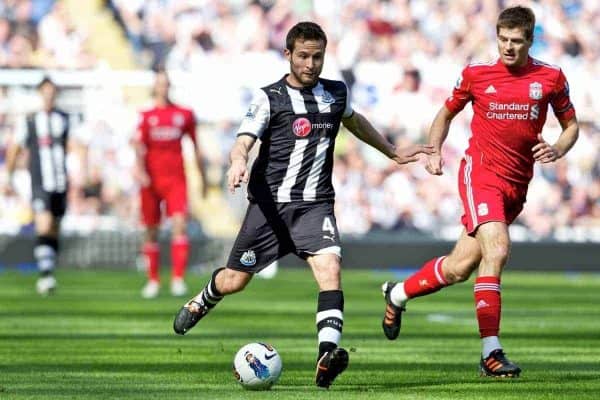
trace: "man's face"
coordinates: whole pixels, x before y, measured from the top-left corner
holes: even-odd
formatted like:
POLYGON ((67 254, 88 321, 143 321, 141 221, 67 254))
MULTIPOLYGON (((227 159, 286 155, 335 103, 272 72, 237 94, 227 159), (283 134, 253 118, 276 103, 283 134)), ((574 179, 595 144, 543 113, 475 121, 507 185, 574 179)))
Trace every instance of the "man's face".
POLYGON ((307 40, 297 39, 293 51, 285 50, 285 55, 290 63, 291 80, 290 84, 301 86, 312 86, 316 83, 322 71, 325 53, 325 43, 321 40, 307 40))
POLYGON ((498 50, 502 63, 509 67, 520 67, 526 65, 529 52, 532 42, 526 39, 524 31, 522 28, 514 28, 510 29, 506 28, 500 28, 497 37, 498 50))
POLYGON ((40 86, 39 90, 45 110, 49 110, 53 108, 57 90, 54 84, 49 82, 45 82, 40 86))

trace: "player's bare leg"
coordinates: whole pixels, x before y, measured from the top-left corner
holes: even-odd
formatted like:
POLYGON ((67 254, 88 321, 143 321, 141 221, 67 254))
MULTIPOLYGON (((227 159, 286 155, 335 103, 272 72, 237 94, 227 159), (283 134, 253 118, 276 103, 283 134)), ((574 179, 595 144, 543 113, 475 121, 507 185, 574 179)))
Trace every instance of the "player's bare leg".
POLYGON ((435 258, 426 262, 421 269, 403 282, 385 282, 382 286, 382 290, 386 303, 386 307, 382 322, 382 326, 385 336, 392 341, 398 337, 401 326, 402 314, 405 310, 405 305, 409 299, 426 295, 436 292, 446 286, 465 281, 477 267, 481 258, 480 246, 477 240, 463 231, 455 246, 449 255, 435 258))
POLYGON ((148 280, 141 293, 142 297, 148 299, 157 297, 159 295, 160 287, 160 274, 159 270, 160 266, 160 251, 158 243, 158 226, 147 226, 144 233, 144 241, 142 251, 146 265, 146 269, 148 280))
POLYGON ((318 387, 328 388, 339 374, 343 372, 348 366, 348 354, 346 350, 338 346, 342 334, 344 298, 340 283, 340 258, 334 254, 320 254, 308 257, 307 261, 311 267, 320 290, 319 294, 316 321, 318 333, 319 348, 316 367, 315 382, 318 387))
POLYGON ((39 294, 43 296, 52 294, 56 288, 57 284, 54 274, 58 250, 58 238, 59 222, 49 211, 42 211, 35 214, 35 222, 37 241, 34 250, 34 256, 36 260, 38 269, 40 276, 36 283, 36 289, 39 294))
POLYGON ((244 289, 252 278, 253 274, 226 268, 220 268, 214 271, 211 278, 202 291, 183 305, 176 316, 173 325, 174 331, 178 334, 183 335, 196 325, 204 316, 222 300, 224 296, 238 292, 244 289))
POLYGON ((184 280, 186 268, 187 268, 189 253, 189 243, 187 235, 187 218, 185 214, 177 213, 172 216, 172 236, 171 249, 172 269, 170 290, 173 296, 182 296, 186 295, 188 290, 184 280))
POLYGON ((518 377, 521 371, 517 365, 508 360, 499 341, 499 331, 501 312, 501 299, 500 278, 502 270, 508 258, 510 250, 510 241, 507 224, 501 222, 489 222, 480 226, 476 234, 477 239, 482 249, 482 258, 479 268, 478 276, 475 283, 474 292, 479 329, 482 340, 482 354, 480 364, 481 376, 506 377, 518 377))

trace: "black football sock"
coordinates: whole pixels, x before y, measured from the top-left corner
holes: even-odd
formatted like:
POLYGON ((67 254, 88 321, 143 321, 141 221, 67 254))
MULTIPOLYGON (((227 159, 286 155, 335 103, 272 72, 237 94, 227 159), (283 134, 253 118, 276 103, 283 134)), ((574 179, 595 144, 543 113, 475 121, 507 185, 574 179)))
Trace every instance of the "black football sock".
POLYGON ((318 334, 318 341, 319 345, 318 354, 318 360, 324 354, 336 348, 341 338, 343 323, 343 317, 344 299, 342 290, 320 291, 318 298, 318 304, 316 318, 316 323, 318 334))

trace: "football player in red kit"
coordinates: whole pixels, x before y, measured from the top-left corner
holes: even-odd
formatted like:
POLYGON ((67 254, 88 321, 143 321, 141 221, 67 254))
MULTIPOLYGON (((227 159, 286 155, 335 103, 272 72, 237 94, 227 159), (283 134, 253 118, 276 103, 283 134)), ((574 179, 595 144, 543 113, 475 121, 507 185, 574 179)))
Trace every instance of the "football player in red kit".
POLYGON ((570 101, 567 81, 561 69, 530 57, 529 50, 532 44, 535 17, 530 8, 518 6, 504 9, 499 16, 496 27, 499 58, 496 62, 471 64, 465 68, 452 93, 434 119, 429 134, 429 142, 437 151, 428 157, 426 168, 429 173, 441 176, 443 163, 441 148, 447 136, 452 119, 471 101, 474 113, 471 125, 472 135, 459 171, 459 190, 464 210, 462 221, 464 229, 454 248, 449 255, 435 258, 425 263, 421 269, 403 282, 385 282, 382 289, 387 304, 382 324, 385 335, 392 341, 399 335, 401 319, 407 300, 435 292, 446 286, 467 280, 474 270, 479 270, 474 287, 475 306, 482 346, 480 370, 482 376, 517 377, 522 371, 517 365, 507 359, 499 340, 499 332, 501 308, 500 283, 501 272, 508 258, 511 243, 508 228, 522 210, 535 162, 548 163, 561 158, 574 144, 578 136, 578 125, 574 108, 570 101), (541 135, 549 103, 562 128, 562 132, 556 143, 548 144, 541 135))
POLYGON ((160 287, 159 270, 160 253, 157 238, 163 207, 172 224, 171 261, 172 259, 171 294, 175 296, 181 296, 187 293, 184 277, 188 259, 189 245, 186 233, 187 217, 187 189, 181 143, 184 136, 188 136, 193 142, 196 163, 203 181, 203 196, 206 192, 206 179, 195 132, 196 121, 192 110, 174 104, 169 97, 170 81, 165 71, 159 71, 156 75, 153 90, 154 105, 151 109, 141 112, 136 137, 133 142, 137 157, 137 166, 136 173, 140 186, 141 216, 142 222, 145 227, 145 235, 142 249, 147 265, 148 281, 142 292, 143 298, 152 298, 158 296, 160 287))

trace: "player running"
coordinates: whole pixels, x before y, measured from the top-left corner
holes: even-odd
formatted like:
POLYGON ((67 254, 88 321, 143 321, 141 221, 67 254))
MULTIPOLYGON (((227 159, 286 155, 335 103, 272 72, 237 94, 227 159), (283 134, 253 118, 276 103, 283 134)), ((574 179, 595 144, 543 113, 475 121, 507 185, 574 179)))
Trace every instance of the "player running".
POLYGON ((426 168, 430 174, 441 175, 443 163, 441 148, 447 136, 451 120, 471 101, 475 115, 471 124, 472 136, 460 167, 458 185, 464 212, 462 219, 464 230, 450 254, 427 261, 421 269, 403 282, 385 282, 382 287, 387 305, 382 325, 387 339, 394 340, 399 334, 401 319, 407 300, 435 292, 446 286, 467 280, 474 270, 479 269, 474 288, 476 311, 482 345, 480 369, 483 376, 518 377, 521 371, 520 367, 507 359, 499 340, 499 330, 501 310, 501 295, 500 276, 509 254, 510 242, 508 227, 522 210, 535 162, 548 163, 563 157, 576 141, 578 136, 578 125, 574 108, 570 101, 568 84, 561 69, 529 57, 529 50, 532 44, 535 17, 530 8, 518 6, 505 9, 499 16, 496 27, 499 60, 489 63, 471 64, 465 68, 452 93, 434 119, 429 134, 429 142, 437 151, 428 157, 426 168), (541 135, 549 103, 563 130, 557 141, 550 146, 541 135))
POLYGON ((184 278, 188 261, 189 245, 186 231, 187 219, 187 189, 181 143, 184 136, 188 136, 194 144, 195 161, 202 178, 203 197, 207 188, 201 153, 196 138, 196 123, 193 111, 175 104, 169 98, 170 82, 166 71, 157 71, 153 89, 154 107, 141 113, 136 136, 132 142, 137 154, 137 164, 136 175, 140 185, 141 217, 145 230, 142 252, 147 264, 148 281, 142 291, 142 298, 153 298, 158 296, 160 288, 159 268, 160 252, 158 242, 158 231, 161 218, 161 205, 165 206, 167 216, 171 218, 172 226, 171 257, 172 262, 171 295, 182 296, 188 293, 184 278))
POLYGON ((290 252, 308 261, 319 288, 316 318, 318 337, 318 351, 315 382, 317 386, 327 388, 348 365, 348 352, 338 345, 342 335, 344 302, 340 274, 341 247, 334 212, 334 192, 331 180, 335 139, 341 122, 356 136, 400 165, 418 160, 417 154, 432 152, 432 146, 416 145, 398 150, 378 133, 362 115, 353 111, 349 103, 349 94, 345 83, 320 78, 324 62, 327 39, 320 26, 311 22, 300 22, 287 33, 285 55, 290 64, 290 72, 276 82, 257 91, 238 131, 238 136, 230 155, 231 166, 228 172, 228 185, 232 192, 243 183, 248 182, 249 206, 242 226, 230 254, 226 267, 216 270, 203 290, 183 306, 174 320, 174 331, 179 334, 185 334, 225 296, 243 290, 255 273, 290 252), (247 170, 248 154, 258 138, 263 142, 251 172, 247 170))

